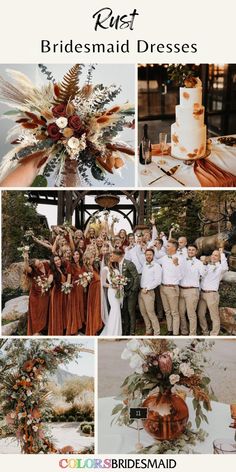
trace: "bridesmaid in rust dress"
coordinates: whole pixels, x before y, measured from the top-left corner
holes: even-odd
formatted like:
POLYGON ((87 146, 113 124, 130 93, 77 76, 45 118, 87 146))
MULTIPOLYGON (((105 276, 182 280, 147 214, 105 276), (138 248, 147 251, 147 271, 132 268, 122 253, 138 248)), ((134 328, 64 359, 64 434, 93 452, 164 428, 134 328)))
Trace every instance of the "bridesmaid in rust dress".
POLYGON ((28 323, 27 321, 27 335, 39 335, 43 331, 47 329, 48 320, 49 300, 50 292, 49 288, 49 284, 52 283, 52 277, 50 274, 50 268, 48 262, 36 259, 29 263, 28 257, 28 253, 24 253, 24 273, 31 286, 29 294, 28 323), (41 285, 47 283, 48 283, 48 288, 46 291, 41 285))
POLYGON ((85 335, 96 335, 102 329, 103 325, 101 314, 101 287, 100 276, 93 266, 94 262, 94 256, 90 254, 91 255, 85 255, 84 262, 85 268, 87 272, 93 272, 93 278, 89 285, 88 291, 87 304, 87 312, 86 331, 85 335))
POLYGON ((70 265, 71 279, 71 283, 73 284, 73 288, 69 296, 68 308, 67 321, 66 335, 77 335, 79 331, 85 323, 85 293, 84 289, 81 284, 78 284, 79 279, 79 275, 85 272, 85 268, 80 266, 81 255, 79 251, 75 251, 73 255, 73 261, 70 265))
POLYGON ((49 318, 49 324, 48 335, 63 335, 65 331, 67 322, 67 316, 68 295, 64 294, 61 289, 63 283, 67 281, 70 282, 70 274, 67 274, 66 268, 62 263, 62 259, 57 255, 53 257, 51 264, 51 270, 53 277, 53 287, 51 293, 50 301, 49 318))

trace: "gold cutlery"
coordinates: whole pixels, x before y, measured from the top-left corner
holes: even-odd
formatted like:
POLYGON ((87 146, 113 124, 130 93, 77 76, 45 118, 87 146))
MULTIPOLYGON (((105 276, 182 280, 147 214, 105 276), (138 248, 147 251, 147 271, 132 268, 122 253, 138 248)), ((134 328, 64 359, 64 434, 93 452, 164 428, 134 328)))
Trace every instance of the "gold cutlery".
MULTIPOLYGON (((182 185, 185 186, 185 184, 172 175, 176 173, 176 172, 180 166, 180 165, 175 166, 171 168, 167 171, 162 168, 162 167, 157 164, 157 167, 166 175, 173 178, 175 180, 182 185)), ((147 184, 150 185, 152 184, 163 177, 165 176, 163 175, 160 176, 152 181, 147 184)))

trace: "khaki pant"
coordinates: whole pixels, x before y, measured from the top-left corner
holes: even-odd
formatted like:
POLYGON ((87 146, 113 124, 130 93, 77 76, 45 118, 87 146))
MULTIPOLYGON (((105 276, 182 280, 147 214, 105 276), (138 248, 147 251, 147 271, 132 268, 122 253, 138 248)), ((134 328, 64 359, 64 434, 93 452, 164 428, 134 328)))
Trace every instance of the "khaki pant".
POLYGON ((180 331, 182 335, 186 335, 195 336, 197 329, 197 314, 196 312, 199 299, 199 288, 188 288, 186 289, 180 288, 179 308, 180 320, 180 331), (189 323, 189 330, 188 327, 187 319, 188 317, 189 323), (186 319, 186 314, 187 314, 187 318, 186 319))
POLYGON ((215 336, 219 334, 220 330, 220 326, 219 305, 219 292, 211 292, 207 293, 201 292, 199 301, 198 310, 198 315, 201 329, 203 335, 208 335, 209 333, 208 327, 206 319, 206 312, 208 308, 212 322, 212 330, 209 335, 215 336))
POLYGON ((178 335, 179 333, 180 320, 179 311, 179 286, 170 287, 162 285, 160 291, 163 305, 167 322, 167 327, 168 331, 173 331, 173 335, 178 335))
POLYGON ((142 317, 143 317, 146 329, 146 334, 152 334, 152 331, 154 331, 154 335, 160 335, 160 327, 158 319, 155 312, 155 292, 154 290, 150 290, 146 293, 145 293, 141 290, 139 294, 139 306, 142 317))
POLYGON ((162 301, 160 293, 160 286, 157 286, 155 290, 155 310, 157 314, 159 321, 163 319, 164 319, 164 310, 162 301))

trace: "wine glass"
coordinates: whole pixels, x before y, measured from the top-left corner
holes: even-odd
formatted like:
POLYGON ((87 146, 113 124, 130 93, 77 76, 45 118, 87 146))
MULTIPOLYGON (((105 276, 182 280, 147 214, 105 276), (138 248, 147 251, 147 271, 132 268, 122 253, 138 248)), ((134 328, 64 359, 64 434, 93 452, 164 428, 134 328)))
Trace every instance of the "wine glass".
POLYGON ((162 132, 160 133, 159 134, 159 141, 161 153, 161 158, 159 162, 162 166, 163 165, 167 162, 163 159, 163 153, 166 147, 167 141, 167 133, 162 132))
POLYGON ((213 453, 216 454, 235 454, 236 452, 236 443, 231 440, 225 439, 217 439, 213 441, 213 453))
POLYGON ((145 161, 144 167, 145 165, 143 172, 142 170, 141 175, 146 175, 150 174, 150 172, 147 168, 147 161, 150 161, 151 145, 151 143, 149 139, 143 139, 141 144, 143 156, 145 161))
POLYGON ((235 429, 235 432, 234 439, 236 443, 236 404, 234 403, 235 404, 230 404, 230 407, 231 417, 233 421, 230 425, 231 428, 235 429))

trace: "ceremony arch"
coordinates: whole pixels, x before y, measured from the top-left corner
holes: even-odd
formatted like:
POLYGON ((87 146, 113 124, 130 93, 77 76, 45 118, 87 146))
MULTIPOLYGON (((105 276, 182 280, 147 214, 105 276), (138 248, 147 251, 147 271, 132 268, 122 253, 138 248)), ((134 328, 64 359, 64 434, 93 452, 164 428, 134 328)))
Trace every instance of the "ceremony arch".
POLYGON ((41 190, 37 191, 33 190, 34 191, 27 191, 27 196, 30 202, 46 205, 57 205, 57 224, 59 225, 63 224, 65 220, 71 222, 73 216, 75 213, 75 226, 78 228, 84 229, 92 216, 96 212, 104 209, 107 207, 99 205, 96 201, 90 203, 86 202, 86 197, 90 196, 96 198, 96 196, 101 195, 108 196, 113 194, 120 198, 125 197, 128 202, 119 202, 112 206, 112 210, 122 215, 129 223, 132 229, 132 230, 138 225, 143 225, 145 216, 150 205, 151 199, 151 192, 145 191, 137 191, 133 190, 111 192, 93 191, 72 191, 60 190, 56 191, 52 190, 48 191, 41 190))

